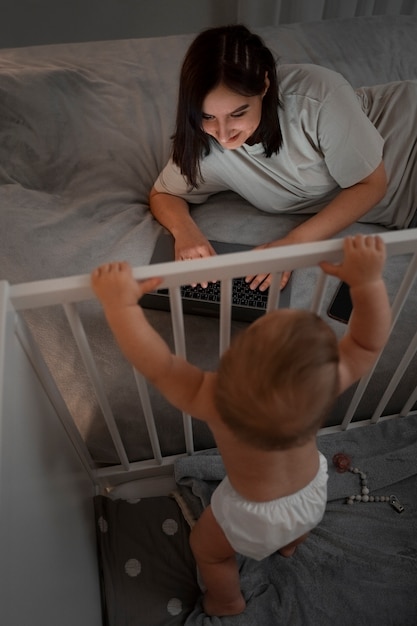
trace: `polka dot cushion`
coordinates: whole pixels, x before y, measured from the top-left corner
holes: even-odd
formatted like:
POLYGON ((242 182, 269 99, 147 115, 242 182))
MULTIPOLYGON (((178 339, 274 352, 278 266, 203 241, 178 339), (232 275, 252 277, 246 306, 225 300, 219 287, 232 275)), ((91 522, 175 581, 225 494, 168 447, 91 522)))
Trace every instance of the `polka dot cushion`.
POLYGON ((131 625, 166 626, 183 624, 187 616, 193 609, 199 596, 195 564, 189 545, 189 529, 175 500, 169 497, 146 498, 133 502, 112 499, 98 495, 95 499, 96 521, 102 584, 107 622, 109 626, 131 625))

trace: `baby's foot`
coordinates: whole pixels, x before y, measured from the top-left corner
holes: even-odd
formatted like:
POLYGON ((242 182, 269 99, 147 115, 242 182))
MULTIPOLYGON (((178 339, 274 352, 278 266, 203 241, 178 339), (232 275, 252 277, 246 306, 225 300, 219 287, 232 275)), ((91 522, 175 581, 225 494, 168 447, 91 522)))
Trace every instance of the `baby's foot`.
POLYGON ((293 556, 296 550, 297 546, 303 542, 307 538, 309 533, 305 533, 305 534, 296 539, 287 545, 282 547, 278 551, 281 555, 288 558, 289 557, 293 556))
POLYGON ((246 602, 241 594, 236 600, 225 603, 221 603, 210 595, 209 593, 206 593, 203 600, 203 607, 206 614, 210 616, 215 616, 219 617, 229 615, 236 615, 242 613, 246 607, 246 602))
POLYGON ((283 556, 287 558, 293 556, 296 550, 296 546, 290 546, 288 547, 284 547, 280 549, 279 548, 279 553, 283 556))

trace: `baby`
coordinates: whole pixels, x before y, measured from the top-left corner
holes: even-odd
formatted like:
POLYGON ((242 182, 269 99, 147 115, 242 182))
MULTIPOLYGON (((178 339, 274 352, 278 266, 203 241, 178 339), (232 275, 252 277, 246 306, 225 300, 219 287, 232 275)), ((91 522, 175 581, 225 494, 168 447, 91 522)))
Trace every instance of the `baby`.
POLYGON ((390 307, 382 275, 385 258, 385 247, 381 237, 357 235, 344 240, 344 258, 341 264, 320 263, 323 271, 349 283, 353 309, 347 332, 339 342, 330 327, 317 315, 307 311, 283 309, 264 315, 235 338, 221 359, 218 372, 205 372, 172 353, 164 341, 149 324, 138 302, 143 294, 158 287, 160 279, 134 280, 129 266, 126 262, 103 265, 92 272, 92 288, 102 304, 109 325, 126 357, 172 404, 209 425, 223 459, 227 475, 212 496, 211 505, 206 508, 191 532, 190 543, 205 587, 204 610, 209 615, 229 615, 241 613, 245 608, 245 600, 241 592, 236 553, 260 560, 277 551, 288 558, 323 517, 326 505, 327 483, 327 462, 316 446, 316 436, 337 396, 371 368, 387 340, 391 320, 390 307))

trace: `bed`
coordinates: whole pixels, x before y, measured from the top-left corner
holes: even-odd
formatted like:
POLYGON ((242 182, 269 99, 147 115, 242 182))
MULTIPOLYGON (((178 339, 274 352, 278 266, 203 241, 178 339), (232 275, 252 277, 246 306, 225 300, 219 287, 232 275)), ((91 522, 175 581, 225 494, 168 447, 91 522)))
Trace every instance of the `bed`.
MULTIPOLYGON (((389 343, 372 375, 339 399, 320 438, 320 447, 330 460, 343 450, 368 476, 377 497, 395 495, 405 508, 401 514, 388 502, 346 505, 346 497, 357 491, 355 475, 330 471, 328 515, 292 560, 273 556, 260 566, 246 559, 241 560, 242 584, 248 599, 248 610, 238 618, 209 619, 202 611, 200 594, 187 541, 190 526, 207 503, 214 486, 224 473, 208 429, 173 410, 135 375, 120 356, 89 288, 87 275, 98 263, 126 258, 142 277, 156 271, 147 266, 161 228, 151 217, 147 203, 149 189, 167 159, 174 120, 178 70, 191 36, 67 44, 0 51, 0 184, 1 369, 0 477, 1 605, 6 624, 144 624, 327 624, 334 623, 413 625, 417 622, 416 401, 416 230, 391 231, 373 224, 356 224, 344 232, 382 233, 390 250, 385 275, 396 318, 389 343)), ((417 17, 378 16, 260 28, 259 32, 283 62, 307 62, 325 65, 342 72, 355 87, 416 78, 417 17)), ((346 327, 325 316, 336 283, 324 280, 316 266, 323 254, 338 259, 342 242, 334 241, 241 256, 160 268, 170 288, 214 271, 226 282, 246 265, 272 268, 273 273, 294 267, 291 306, 319 309, 339 335, 346 327)), ((300 218, 292 214, 277 220, 252 208, 236 195, 220 194, 193 212, 196 220, 210 238, 256 245, 289 230, 300 218)), ((204 367, 215 367, 219 353, 243 323, 229 322, 227 307, 220 323, 214 319, 173 314, 149 311, 151 321, 176 349, 204 367)))

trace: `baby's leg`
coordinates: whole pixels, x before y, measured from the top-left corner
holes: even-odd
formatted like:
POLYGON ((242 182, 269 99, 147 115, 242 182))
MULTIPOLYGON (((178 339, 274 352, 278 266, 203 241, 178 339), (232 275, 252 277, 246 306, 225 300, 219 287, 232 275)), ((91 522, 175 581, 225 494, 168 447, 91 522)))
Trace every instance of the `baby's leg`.
POLYGON ((285 546, 278 550, 280 554, 285 557, 289 557, 293 555, 296 551, 296 547, 306 539, 309 533, 306 533, 295 540, 286 546, 285 546))
POLYGON ((192 530, 190 537, 190 544, 202 578, 207 590, 205 594, 203 605, 206 614, 218 616, 239 614, 244 611, 246 604, 240 589, 240 581, 235 552, 228 541, 213 515, 211 507, 207 507, 192 530))

